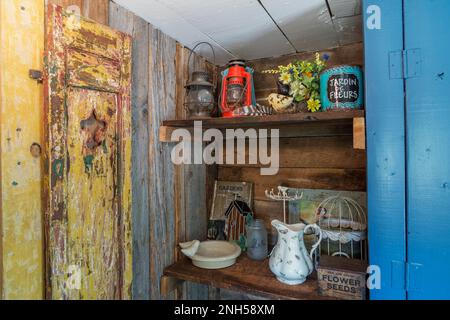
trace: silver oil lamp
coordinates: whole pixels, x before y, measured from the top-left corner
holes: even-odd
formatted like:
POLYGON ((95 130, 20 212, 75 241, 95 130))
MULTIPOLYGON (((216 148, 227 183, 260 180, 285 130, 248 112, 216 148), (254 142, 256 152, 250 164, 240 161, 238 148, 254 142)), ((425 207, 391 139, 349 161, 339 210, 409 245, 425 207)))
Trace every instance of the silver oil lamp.
MULTIPOLYGON (((215 86, 211 80, 212 76, 208 71, 197 71, 192 72, 191 76, 185 87, 185 107, 188 113, 188 118, 192 119, 199 118, 206 118, 211 117, 215 114, 216 106, 214 94, 215 92, 215 86)), ((208 42, 199 42, 194 48, 189 55, 188 66, 192 55, 197 47, 202 44, 206 44, 211 48, 215 61, 215 55, 213 47, 208 42)))

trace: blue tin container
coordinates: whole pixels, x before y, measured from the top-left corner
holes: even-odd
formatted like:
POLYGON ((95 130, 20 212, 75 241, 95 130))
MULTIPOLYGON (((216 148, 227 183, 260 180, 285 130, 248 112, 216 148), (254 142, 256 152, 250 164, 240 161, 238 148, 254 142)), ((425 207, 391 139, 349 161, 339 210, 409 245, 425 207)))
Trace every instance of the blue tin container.
POLYGON ((352 66, 344 65, 331 68, 324 71, 320 74, 321 96, 322 109, 326 111, 328 110, 357 109, 363 109, 364 93, 363 73, 361 67, 357 66, 352 66))

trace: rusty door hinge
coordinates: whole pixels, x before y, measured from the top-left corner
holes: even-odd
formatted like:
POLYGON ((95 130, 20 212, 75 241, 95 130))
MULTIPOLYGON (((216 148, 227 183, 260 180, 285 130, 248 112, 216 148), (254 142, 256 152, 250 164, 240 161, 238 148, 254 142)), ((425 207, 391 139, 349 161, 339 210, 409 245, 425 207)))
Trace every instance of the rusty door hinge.
POLYGON ((29 76, 30 78, 35 80, 39 83, 43 83, 43 72, 39 70, 35 70, 31 69, 30 71, 29 69, 29 76))

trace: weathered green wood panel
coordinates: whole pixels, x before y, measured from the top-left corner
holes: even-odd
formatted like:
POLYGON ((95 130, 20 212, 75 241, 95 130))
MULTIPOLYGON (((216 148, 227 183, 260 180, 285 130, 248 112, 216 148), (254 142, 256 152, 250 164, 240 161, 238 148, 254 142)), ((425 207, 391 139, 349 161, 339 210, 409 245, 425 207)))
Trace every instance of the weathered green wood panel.
POLYGON ((132 182, 133 198, 132 202, 133 246, 133 282, 132 289, 133 299, 144 300, 150 298, 150 253, 149 198, 149 130, 150 125, 148 116, 149 82, 149 24, 141 18, 135 15, 126 9, 111 2, 109 22, 110 26, 133 36, 133 61, 132 80, 133 86, 132 95, 132 182))

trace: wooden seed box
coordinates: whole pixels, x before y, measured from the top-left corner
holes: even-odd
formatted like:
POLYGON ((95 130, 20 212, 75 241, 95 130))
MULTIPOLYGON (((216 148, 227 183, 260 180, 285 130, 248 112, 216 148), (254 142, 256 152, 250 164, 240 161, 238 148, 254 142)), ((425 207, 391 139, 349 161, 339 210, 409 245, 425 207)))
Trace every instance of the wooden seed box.
POLYGON ((367 296, 366 277, 367 264, 363 261, 338 257, 322 256, 317 270, 317 274, 319 293, 320 295, 349 300, 366 300, 367 296))

